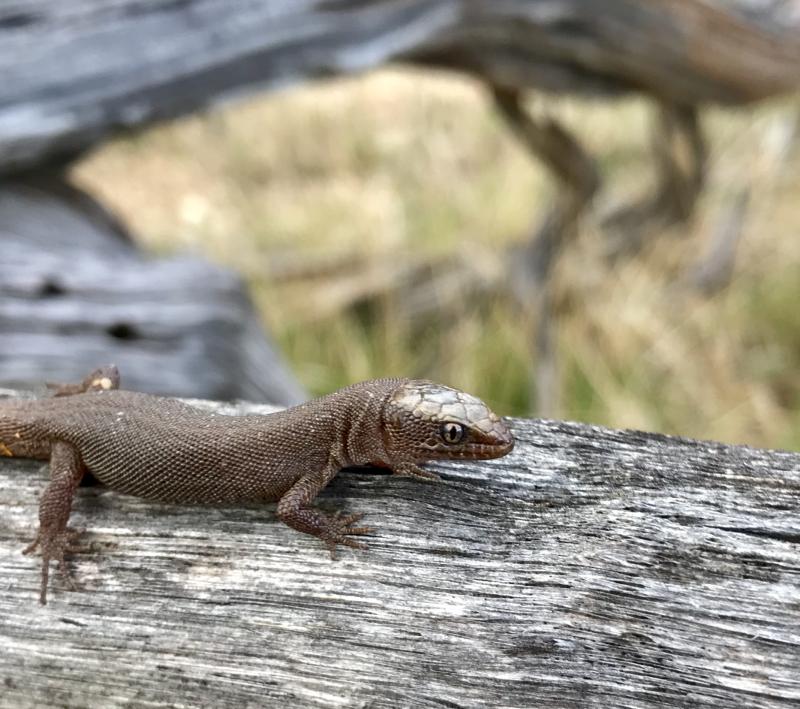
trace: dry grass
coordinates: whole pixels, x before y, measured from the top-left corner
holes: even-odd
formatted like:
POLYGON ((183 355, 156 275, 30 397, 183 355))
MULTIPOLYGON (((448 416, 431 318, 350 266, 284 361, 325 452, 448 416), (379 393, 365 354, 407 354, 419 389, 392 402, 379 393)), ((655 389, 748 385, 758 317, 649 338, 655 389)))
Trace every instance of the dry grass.
MULTIPOLYGON (((301 379, 312 391, 324 391, 357 379, 390 374, 427 375, 477 392, 508 414, 528 411, 528 347, 518 314, 503 300, 477 304, 470 299, 439 317, 408 318, 395 296, 366 298, 408 262, 457 254, 490 270, 510 242, 520 239, 553 193, 548 176, 517 147, 476 85, 462 79, 391 71, 360 79, 321 84, 267 97, 209 116, 192 118, 107 146, 76 167, 76 177, 119 211, 152 250, 163 252, 189 248, 242 271, 250 280, 267 325, 275 332, 301 379), (275 278, 276 273, 292 273, 308 264, 339 271, 333 277, 275 278)), ((708 190, 694 225, 667 234, 637 259, 613 265, 603 260, 603 234, 590 222, 560 265, 561 323, 559 338, 564 417, 772 447, 800 447, 800 155, 785 156, 783 136, 793 106, 778 105, 738 114, 715 112, 705 117, 714 157, 708 190), (706 252, 719 215, 736 189, 752 180, 755 190, 732 284, 718 295, 705 299, 680 286, 686 270, 706 252)), ((647 155, 649 107, 643 102, 587 103, 559 100, 545 104, 570 126, 599 161, 607 183, 601 202, 631 194, 651 179, 647 155)))

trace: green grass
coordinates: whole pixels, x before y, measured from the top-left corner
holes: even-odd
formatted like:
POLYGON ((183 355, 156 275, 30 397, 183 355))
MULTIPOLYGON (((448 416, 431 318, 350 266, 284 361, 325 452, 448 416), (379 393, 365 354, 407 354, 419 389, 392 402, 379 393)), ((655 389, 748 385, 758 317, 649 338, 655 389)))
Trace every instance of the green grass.
MULTIPOLYGON (((162 254, 189 248, 244 272, 265 321, 305 385, 316 394, 368 377, 395 375, 425 376, 471 390, 505 414, 530 414, 530 333, 523 316, 498 287, 489 295, 449 295, 433 287, 425 316, 410 316, 408 291, 399 275, 404 264, 427 265, 442 290, 445 264, 460 260, 497 287, 507 279, 502 260, 509 245, 523 239, 556 190, 546 173, 519 148, 476 85, 460 78, 391 71, 353 80, 326 83, 265 97, 213 115, 195 117, 108 145, 77 166, 75 177, 122 214, 149 249, 162 254), (281 263, 331 265, 343 259, 353 265, 324 274, 276 278, 281 263)), ((694 223, 665 235, 634 260, 611 265, 603 257, 604 236, 590 218, 558 267, 560 416, 619 427, 634 427, 764 446, 800 447, 800 156, 779 160, 775 137, 797 106, 778 104, 736 114, 716 111, 704 117, 713 157, 708 189, 694 223), (733 283, 711 299, 679 287, 683 273, 708 249, 720 211, 745 180, 753 181, 754 193, 733 283)), ((596 209, 642 192, 653 180, 647 153, 650 107, 643 101, 604 103, 536 99, 536 108, 557 114, 594 155, 607 182, 596 209)))

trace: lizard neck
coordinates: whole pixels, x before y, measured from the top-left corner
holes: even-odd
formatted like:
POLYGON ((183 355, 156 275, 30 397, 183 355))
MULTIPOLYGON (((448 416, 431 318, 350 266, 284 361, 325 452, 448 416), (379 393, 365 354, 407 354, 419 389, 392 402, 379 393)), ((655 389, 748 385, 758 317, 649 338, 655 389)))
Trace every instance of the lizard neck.
POLYGON ((335 446, 341 466, 375 464, 390 465, 390 455, 386 448, 383 427, 383 413, 386 403, 397 387, 400 380, 387 380, 370 381, 338 392, 335 396, 341 397, 343 415, 337 423, 338 434, 335 446))

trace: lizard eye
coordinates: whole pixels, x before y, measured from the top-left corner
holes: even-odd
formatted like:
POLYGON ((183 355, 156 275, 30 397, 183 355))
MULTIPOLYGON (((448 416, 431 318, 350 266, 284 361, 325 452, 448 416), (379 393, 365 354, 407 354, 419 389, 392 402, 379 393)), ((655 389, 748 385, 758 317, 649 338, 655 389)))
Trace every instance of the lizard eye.
POLYGON ((462 441, 467 431, 463 425, 453 422, 447 422, 441 425, 440 435, 445 442, 449 444, 456 444, 462 441))

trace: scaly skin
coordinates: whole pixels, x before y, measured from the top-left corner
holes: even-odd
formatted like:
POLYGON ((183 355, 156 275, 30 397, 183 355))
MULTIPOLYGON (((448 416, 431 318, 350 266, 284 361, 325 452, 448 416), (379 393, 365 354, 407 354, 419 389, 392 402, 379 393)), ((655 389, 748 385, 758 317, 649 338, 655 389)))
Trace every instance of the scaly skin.
POLYGON ((176 400, 117 389, 120 375, 113 366, 94 371, 80 384, 59 386, 51 399, 0 401, 0 455, 50 460, 51 479, 40 500, 38 536, 25 552, 40 548, 43 558, 40 603, 45 604, 50 560, 56 560, 65 574, 64 558, 76 534, 67 528, 74 491, 87 470, 113 490, 145 498, 176 503, 222 503, 278 501, 277 514, 288 526, 320 538, 333 554, 337 544, 360 548, 366 546, 353 537, 373 531, 357 524, 362 515, 325 515, 310 504, 343 466, 372 464, 390 468, 397 474, 435 480, 438 476, 420 467, 421 462, 438 459, 489 459, 507 454, 514 446, 508 427, 478 399, 462 392, 426 381, 401 379, 380 379, 357 384, 299 406, 268 415, 229 416, 200 410, 176 400))

